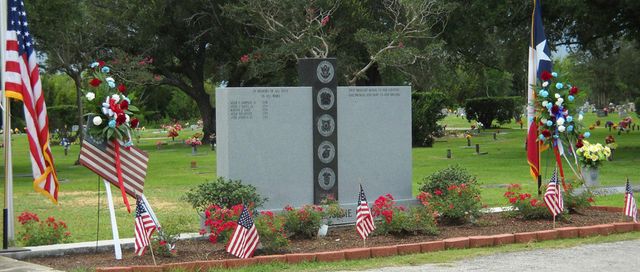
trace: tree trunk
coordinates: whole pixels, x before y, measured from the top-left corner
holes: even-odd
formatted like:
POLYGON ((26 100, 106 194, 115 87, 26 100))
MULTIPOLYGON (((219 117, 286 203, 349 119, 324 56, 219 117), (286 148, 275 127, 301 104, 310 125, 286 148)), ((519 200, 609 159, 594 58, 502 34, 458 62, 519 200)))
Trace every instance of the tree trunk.
POLYGON ((205 145, 209 143, 209 136, 215 133, 216 125, 216 120, 215 107, 211 105, 210 100, 210 95, 203 91, 201 92, 197 92, 197 99, 195 99, 201 116, 203 120, 203 137, 202 141, 205 145))
MULTIPOLYGON (((69 74, 69 76, 71 76, 74 81, 76 89, 76 101, 78 108, 78 123, 79 129, 77 133, 78 133, 80 145, 79 146, 81 149, 82 147, 84 125, 83 106, 82 97, 81 82, 81 78, 79 73, 75 73, 73 74, 69 74)), ((79 165, 80 152, 79 154, 78 152, 78 157, 74 164, 75 165, 79 165)))

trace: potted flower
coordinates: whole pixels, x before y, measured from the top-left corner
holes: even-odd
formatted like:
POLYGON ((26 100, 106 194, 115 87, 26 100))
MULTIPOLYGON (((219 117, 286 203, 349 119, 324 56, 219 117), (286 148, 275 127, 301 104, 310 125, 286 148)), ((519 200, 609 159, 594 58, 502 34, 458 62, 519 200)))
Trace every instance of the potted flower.
POLYGON ((617 147, 617 142, 616 144, 615 139, 612 135, 608 135, 605 139, 606 147, 607 147, 611 150, 611 154, 608 158, 609 161, 612 161, 615 150, 617 147))
POLYGON ((185 140, 185 144, 190 145, 192 148, 192 155, 196 155, 197 153, 197 146, 202 145, 202 143, 200 139, 194 135, 194 136, 185 140))
POLYGON ((585 140, 582 140, 583 145, 575 151, 582 166, 582 174, 585 181, 585 185, 590 186, 599 185, 598 180, 598 167, 600 167, 603 161, 607 160, 607 159, 611 154, 611 150, 610 148, 599 143, 595 144, 592 144, 585 140))

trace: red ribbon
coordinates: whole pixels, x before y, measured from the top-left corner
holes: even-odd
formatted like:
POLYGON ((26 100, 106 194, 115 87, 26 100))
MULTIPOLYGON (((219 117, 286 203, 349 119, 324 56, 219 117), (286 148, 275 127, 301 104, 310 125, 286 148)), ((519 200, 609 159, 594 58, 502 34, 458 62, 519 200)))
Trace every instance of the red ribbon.
POLYGON ((564 188, 565 192, 567 191, 567 187, 565 183, 565 178, 563 169, 562 165, 562 161, 559 152, 558 147, 556 144, 553 149, 558 167, 561 179, 563 188, 564 188))
POLYGON ((117 174, 118 180, 118 184, 120 188, 122 194, 123 200, 128 212, 131 213, 131 210, 127 195, 125 190, 122 176, 122 172, 120 158, 120 145, 118 141, 113 139, 113 143, 115 147, 115 163, 117 174))

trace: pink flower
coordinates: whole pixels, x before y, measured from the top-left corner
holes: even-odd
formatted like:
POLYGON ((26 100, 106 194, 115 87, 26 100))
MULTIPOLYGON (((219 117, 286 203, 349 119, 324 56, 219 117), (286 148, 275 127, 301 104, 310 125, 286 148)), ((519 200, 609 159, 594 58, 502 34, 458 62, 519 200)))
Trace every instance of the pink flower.
POLYGON ((329 22, 329 16, 325 16, 321 21, 321 25, 324 26, 329 22))
POLYGON ((249 55, 246 54, 244 55, 240 58, 240 60, 243 64, 244 63, 248 63, 250 59, 249 55))

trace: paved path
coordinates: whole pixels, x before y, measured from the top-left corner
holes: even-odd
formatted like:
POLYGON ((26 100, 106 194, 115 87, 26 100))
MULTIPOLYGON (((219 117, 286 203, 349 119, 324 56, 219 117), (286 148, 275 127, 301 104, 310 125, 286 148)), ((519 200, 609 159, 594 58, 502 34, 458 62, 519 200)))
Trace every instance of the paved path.
POLYGON ((33 272, 46 271, 58 271, 51 268, 31 263, 24 262, 9 258, 0 256, 0 272, 30 272, 35 271, 33 272))
POLYGON ((529 271, 557 271, 568 272, 573 271, 577 272, 590 271, 640 271, 640 240, 633 240, 610 243, 585 245, 571 248, 559 249, 547 249, 497 254, 443 264, 431 264, 411 266, 379 268, 365 271, 388 272, 396 272, 434 271, 438 272, 461 271, 500 271, 511 272, 516 271, 520 272, 529 271))

